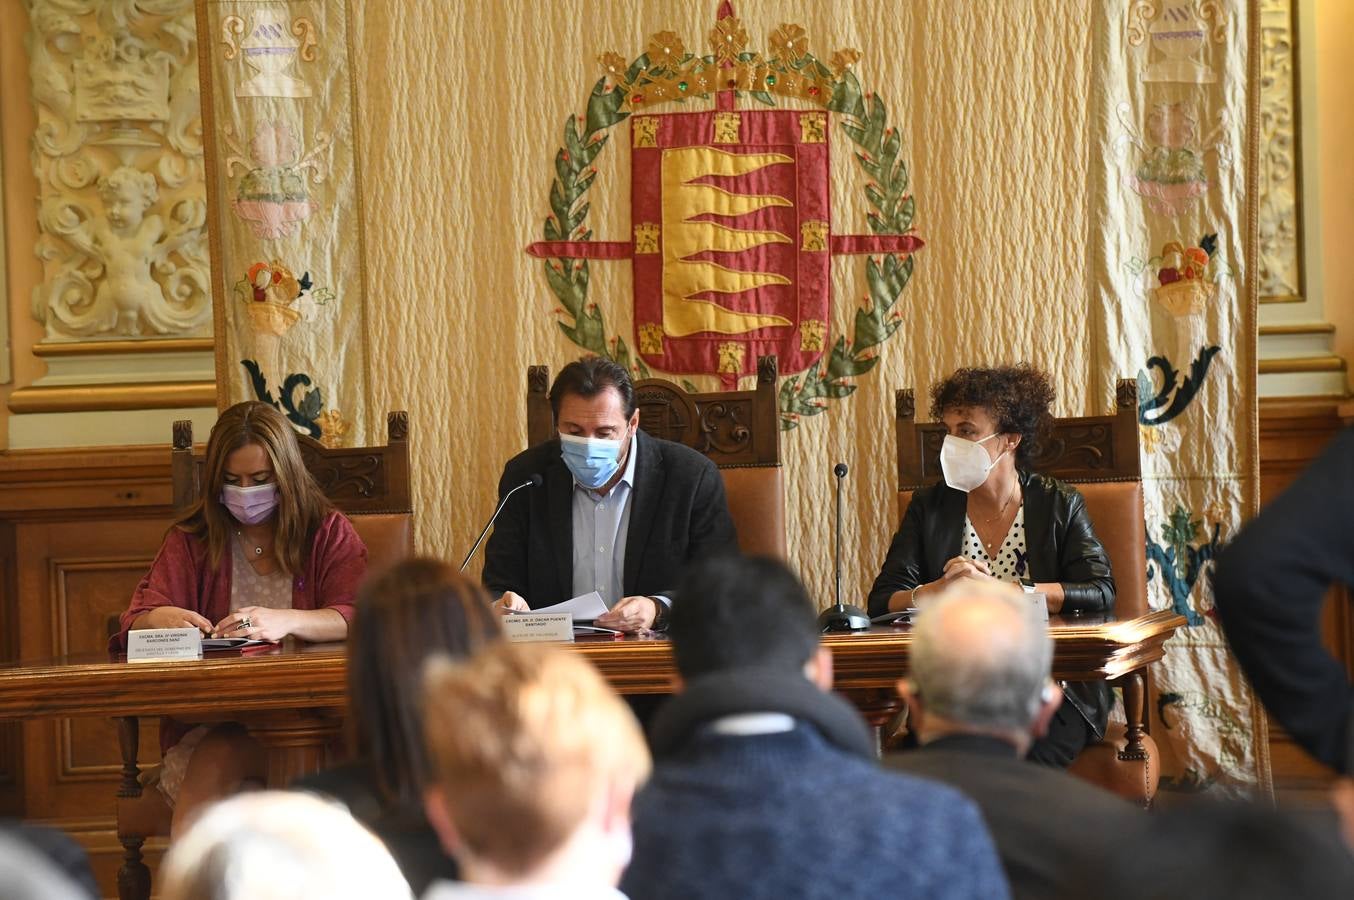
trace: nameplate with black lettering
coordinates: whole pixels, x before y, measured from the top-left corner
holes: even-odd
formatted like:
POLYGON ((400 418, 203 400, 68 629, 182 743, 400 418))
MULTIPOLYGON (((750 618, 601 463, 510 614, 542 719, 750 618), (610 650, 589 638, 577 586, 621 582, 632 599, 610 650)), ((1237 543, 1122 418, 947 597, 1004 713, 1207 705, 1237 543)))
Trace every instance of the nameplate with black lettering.
POLYGON ((502 621, 507 639, 516 642, 548 642, 553 641, 574 642, 573 617, 571 613, 520 613, 503 617, 502 621))
POLYGON ((196 628, 139 629, 128 631, 127 662, 142 662, 202 659, 202 633, 196 628))

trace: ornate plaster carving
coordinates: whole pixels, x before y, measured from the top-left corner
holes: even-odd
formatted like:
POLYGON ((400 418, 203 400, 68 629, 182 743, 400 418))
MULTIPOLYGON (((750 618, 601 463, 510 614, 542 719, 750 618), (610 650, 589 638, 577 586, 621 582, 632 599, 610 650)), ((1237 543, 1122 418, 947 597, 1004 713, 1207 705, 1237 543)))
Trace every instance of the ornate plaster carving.
POLYGON ((1302 214, 1299 142, 1299 120, 1294 73, 1297 62, 1294 39, 1294 12, 1292 0, 1263 0, 1261 7, 1261 44, 1259 218, 1260 296, 1263 301, 1301 300, 1304 290, 1302 266, 1301 221, 1302 214))
POLYGON ((44 262, 44 281, 33 289, 32 314, 45 325, 47 342, 83 337, 198 336, 209 334, 211 315, 205 221, 206 205, 193 0, 29 0, 30 81, 38 119, 31 158, 39 186, 39 238, 35 252, 44 262))

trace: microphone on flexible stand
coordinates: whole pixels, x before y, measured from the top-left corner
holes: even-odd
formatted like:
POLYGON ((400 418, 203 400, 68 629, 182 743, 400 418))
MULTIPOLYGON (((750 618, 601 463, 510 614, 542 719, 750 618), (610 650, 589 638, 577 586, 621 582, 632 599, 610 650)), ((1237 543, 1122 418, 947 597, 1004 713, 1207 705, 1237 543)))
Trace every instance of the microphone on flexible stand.
POLYGON ((852 631, 868 629, 871 623, 867 613, 856 606, 843 603, 841 593, 842 494, 842 482, 848 471, 847 466, 843 463, 837 463, 832 471, 836 479, 836 521, 834 554, 835 604, 819 613, 818 622, 821 632, 838 631, 852 631))
POLYGON ((499 502, 493 514, 480 533, 474 544, 464 559, 458 571, 463 572, 466 567, 483 542, 487 533, 511 497, 522 488, 540 486, 544 481, 540 474, 534 473, 524 482, 510 489, 499 502))

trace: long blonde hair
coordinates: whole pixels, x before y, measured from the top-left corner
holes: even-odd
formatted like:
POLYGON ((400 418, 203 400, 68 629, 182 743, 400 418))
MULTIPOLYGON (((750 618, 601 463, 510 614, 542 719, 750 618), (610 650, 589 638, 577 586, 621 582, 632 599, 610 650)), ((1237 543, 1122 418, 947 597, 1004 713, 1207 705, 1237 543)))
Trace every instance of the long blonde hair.
POLYGON ((207 542, 213 569, 221 564, 235 521, 220 501, 227 457, 236 450, 251 444, 262 446, 270 459, 279 496, 274 543, 274 552, 280 568, 292 576, 302 571, 315 534, 333 507, 304 465, 295 431, 285 417, 270 405, 255 401, 246 401, 230 407, 220 415, 209 436, 203 467, 201 496, 173 525, 177 528, 207 542))

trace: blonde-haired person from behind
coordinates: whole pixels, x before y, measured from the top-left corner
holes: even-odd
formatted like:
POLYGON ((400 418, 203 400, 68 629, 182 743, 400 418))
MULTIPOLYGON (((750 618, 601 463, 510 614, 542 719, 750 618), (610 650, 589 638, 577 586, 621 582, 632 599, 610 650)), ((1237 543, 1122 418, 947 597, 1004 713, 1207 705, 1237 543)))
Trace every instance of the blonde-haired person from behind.
POLYGON ((238 795, 206 808, 168 852, 161 869, 163 900, 399 900, 412 897, 406 882, 383 844, 354 820, 341 806, 304 793, 263 791, 238 795))
POLYGON ((633 794, 650 773, 651 759, 640 729, 629 709, 587 661, 560 648, 502 642, 488 646, 467 662, 430 661, 425 678, 425 723, 432 782, 425 792, 427 818, 460 865, 463 883, 437 882, 425 895, 425 900, 475 900, 479 898, 618 898, 617 883, 630 858, 632 845, 630 811, 633 794))

